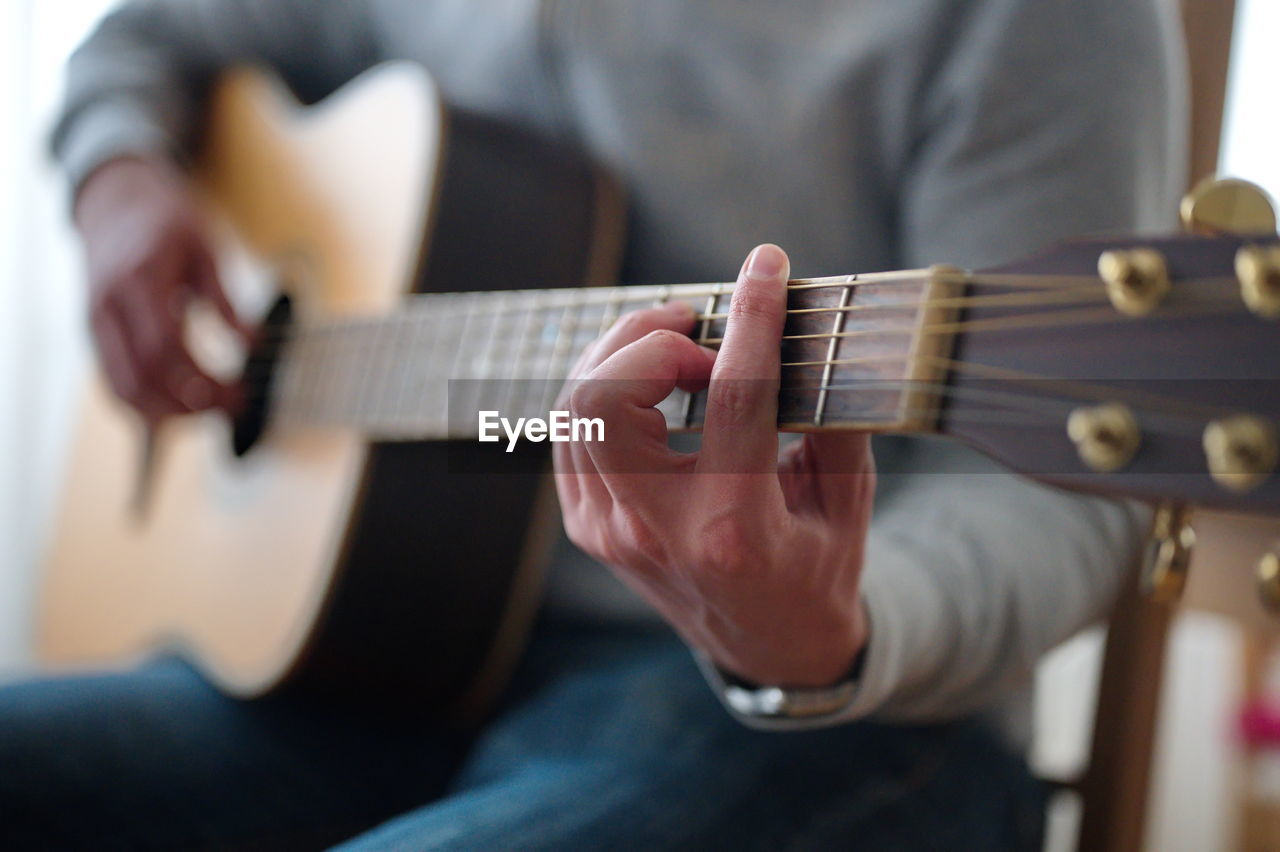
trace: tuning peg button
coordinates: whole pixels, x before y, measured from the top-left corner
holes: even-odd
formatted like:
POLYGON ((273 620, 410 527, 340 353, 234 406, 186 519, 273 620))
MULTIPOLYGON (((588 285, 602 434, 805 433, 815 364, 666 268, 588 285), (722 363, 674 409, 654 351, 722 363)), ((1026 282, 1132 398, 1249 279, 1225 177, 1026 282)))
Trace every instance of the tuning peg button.
POLYGON ((1239 249, 1235 258, 1235 269, 1240 283, 1242 296, 1248 308, 1257 315, 1269 319, 1280 318, 1280 246, 1245 245, 1239 249))
POLYGON ((1140 445, 1141 433, 1136 418, 1128 407, 1120 403, 1108 403, 1095 406, 1076 408, 1069 416, 1067 424, 1068 435, 1076 446, 1078 454, 1086 466, 1097 472, 1111 472, 1124 467, 1133 457, 1140 445))
POLYGON ((1264 554, 1259 560, 1255 569, 1255 574, 1259 598, 1264 607, 1274 615, 1280 615, 1280 543, 1275 548, 1264 554))
POLYGON ((1211 421, 1204 430, 1203 443, 1210 473, 1216 482, 1225 489, 1236 492, 1247 492, 1261 484, 1274 471, 1277 460, 1277 443, 1275 431, 1266 421, 1250 415, 1240 415, 1211 421))
POLYGON ((1274 207, 1267 193, 1258 185, 1239 179, 1222 179, 1208 178, 1200 183, 1182 199, 1180 210, 1183 225, 1189 232, 1210 235, 1227 233, 1246 236, 1275 234, 1277 221, 1274 207))
POLYGON ((1133 316, 1146 315, 1153 311, 1169 292, 1171 286, 1165 258, 1157 251, 1146 247, 1124 250, 1110 250, 1102 253, 1098 262, 1098 271, 1106 286, 1108 296, 1114 307, 1122 313, 1133 316))

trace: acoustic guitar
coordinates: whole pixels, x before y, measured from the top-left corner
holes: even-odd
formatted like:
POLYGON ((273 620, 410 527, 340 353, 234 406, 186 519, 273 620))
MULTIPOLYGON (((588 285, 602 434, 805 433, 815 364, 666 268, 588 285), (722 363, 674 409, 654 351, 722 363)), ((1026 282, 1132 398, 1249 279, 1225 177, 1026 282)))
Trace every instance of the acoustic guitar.
MULTIPOLYGON (((296 688, 463 712, 482 707, 516 657, 535 602, 549 534, 545 443, 506 447, 477 441, 479 411, 545 418, 576 354, 626 311, 682 298, 699 308, 695 339, 713 349, 723 336, 732 284, 556 287, 605 284, 618 266, 622 207, 616 189, 578 153, 443 105, 422 70, 391 64, 368 73, 318 105, 302 109, 268 76, 245 70, 227 76, 213 94, 204 154, 195 173, 219 228, 223 278, 265 314, 261 343, 246 356, 222 352, 224 362, 242 367, 251 405, 233 424, 213 413, 167 423, 142 454, 133 417, 96 380, 88 390, 48 564, 40 620, 40 647, 47 660, 84 664, 170 647, 193 657, 218 684, 242 696, 296 688)), ((1021 262, 977 273, 946 267, 792 281, 782 349, 779 429, 941 434, 962 440, 1017 472, 1060 486, 1112 495, 1280 516, 1276 423, 1280 422, 1280 253, 1273 220, 1253 232, 1105 238, 1071 242, 1021 262)), ((660 406, 672 429, 699 428, 703 396, 676 392, 660 406)))

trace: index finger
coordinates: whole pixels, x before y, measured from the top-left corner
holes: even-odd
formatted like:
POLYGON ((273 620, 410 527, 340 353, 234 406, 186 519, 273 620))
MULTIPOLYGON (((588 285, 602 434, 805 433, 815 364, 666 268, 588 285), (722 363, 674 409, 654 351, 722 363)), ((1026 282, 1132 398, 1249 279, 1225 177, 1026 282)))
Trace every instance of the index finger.
POLYGON ((776 245, 764 244, 754 249, 745 262, 732 297, 723 340, 713 367, 708 392, 699 470, 726 473, 771 473, 777 470, 777 398, 780 373, 781 337, 785 320, 789 266, 787 255, 776 245))

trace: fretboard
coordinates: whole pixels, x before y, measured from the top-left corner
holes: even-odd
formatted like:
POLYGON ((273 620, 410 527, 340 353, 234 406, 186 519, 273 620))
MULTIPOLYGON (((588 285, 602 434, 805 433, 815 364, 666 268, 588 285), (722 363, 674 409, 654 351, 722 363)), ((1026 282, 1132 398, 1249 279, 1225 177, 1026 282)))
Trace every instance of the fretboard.
MULTIPOLYGON (((497 410, 507 418, 548 416, 578 355, 626 312, 675 300, 691 302, 699 317, 691 337, 710 348, 719 347, 726 325, 733 284, 680 285, 431 294, 412 296, 392 315, 349 319, 293 328, 273 385, 273 418, 288 425, 355 428, 378 440, 416 440, 476 437, 478 410, 497 410)), ((947 301, 964 285, 960 273, 947 270, 913 271, 791 281, 782 347, 778 421, 780 431, 851 428, 873 431, 928 431, 936 418, 936 395, 928 391, 946 375, 939 365, 949 346, 947 301)), ((695 430, 703 424, 704 395, 676 391, 659 406, 673 430, 695 430)))

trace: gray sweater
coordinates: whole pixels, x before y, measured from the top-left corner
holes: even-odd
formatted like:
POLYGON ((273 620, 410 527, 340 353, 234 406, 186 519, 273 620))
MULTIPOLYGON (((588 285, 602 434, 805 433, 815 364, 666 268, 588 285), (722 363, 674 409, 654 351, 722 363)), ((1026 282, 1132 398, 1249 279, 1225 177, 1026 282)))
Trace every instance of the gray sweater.
MULTIPOLYGON (((624 182, 630 194, 630 277, 639 282, 724 280, 754 243, 773 240, 789 250, 797 276, 922 266, 940 261, 975 268, 1011 259, 1057 239, 1096 231, 1170 229, 1184 175, 1185 82, 1178 29, 1158 0, 352 0, 138 0, 110 15, 69 62, 66 103, 52 143, 74 186, 103 161, 125 153, 160 153, 183 159, 195 144, 202 96, 217 70, 242 60, 273 65, 305 99, 317 99, 380 59, 408 58, 426 65, 449 101, 474 111, 577 140, 624 182)), ((1105 614, 1142 531, 1142 513, 1109 502, 1060 493, 999 472, 962 448, 933 441, 886 439, 876 446, 882 476, 863 585, 872 631, 860 690, 846 718, 934 719, 991 708, 1019 693, 1041 653, 1105 614)), ((616 618, 637 618, 644 606, 567 544, 562 547, 551 590, 553 604, 616 618)))

